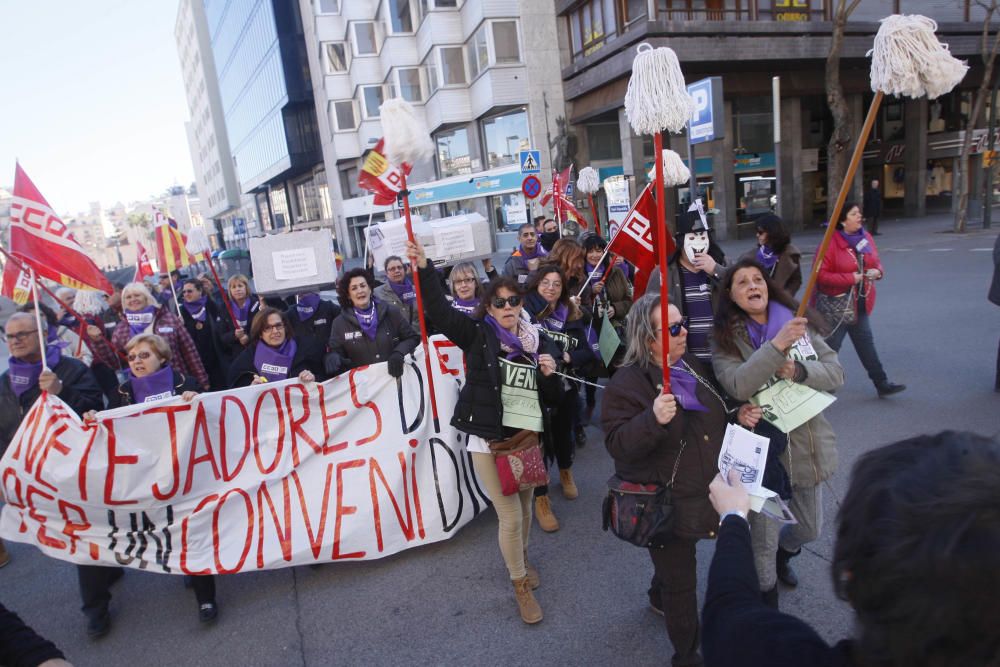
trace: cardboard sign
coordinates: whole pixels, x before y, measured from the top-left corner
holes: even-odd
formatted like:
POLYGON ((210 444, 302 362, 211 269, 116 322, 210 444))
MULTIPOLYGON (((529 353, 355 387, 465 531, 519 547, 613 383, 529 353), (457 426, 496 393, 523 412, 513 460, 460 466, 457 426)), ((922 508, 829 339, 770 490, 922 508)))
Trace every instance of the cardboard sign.
POLYGON ((259 294, 282 296, 308 291, 314 291, 337 282, 337 274, 329 228, 255 237, 249 238, 249 246, 256 290, 259 294))
MULTIPOLYGON (((490 257, 494 251, 493 238, 488 221, 478 212, 425 221, 418 216, 412 218, 413 233, 423 246, 428 259, 437 267, 454 265, 458 262, 490 257)), ((376 267, 382 268, 387 257, 397 255, 405 259, 407 238, 404 219, 400 218, 373 224, 367 231, 368 246, 373 255, 376 267)))

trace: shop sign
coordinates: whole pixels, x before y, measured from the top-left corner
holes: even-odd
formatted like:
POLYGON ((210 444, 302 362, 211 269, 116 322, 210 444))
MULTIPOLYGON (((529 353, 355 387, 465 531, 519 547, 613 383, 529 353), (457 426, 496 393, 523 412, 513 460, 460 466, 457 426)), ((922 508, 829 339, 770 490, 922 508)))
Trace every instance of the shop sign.
POLYGON ((810 20, 809 14, 810 10, 810 0, 774 0, 773 5, 773 12, 775 21, 794 22, 804 22, 810 20))

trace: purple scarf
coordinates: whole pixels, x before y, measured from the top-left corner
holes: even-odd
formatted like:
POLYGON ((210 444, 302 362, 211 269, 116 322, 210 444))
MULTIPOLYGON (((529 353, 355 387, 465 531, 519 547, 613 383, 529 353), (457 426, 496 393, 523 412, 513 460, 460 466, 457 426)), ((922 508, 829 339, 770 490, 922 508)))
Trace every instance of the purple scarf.
MULTIPOLYGON (((33 363, 24 362, 12 356, 9 360, 9 379, 11 387, 18 397, 22 395, 33 387, 37 386, 43 366, 41 361, 33 363)), ((49 345, 46 350, 46 365, 51 371, 61 358, 61 348, 49 345)))
POLYGON ((318 293, 311 292, 298 295, 296 308, 301 321, 305 321, 311 318, 315 313, 320 301, 318 293))
POLYGON ((538 355, 537 350, 538 346, 537 333, 531 324, 522 320, 518 321, 518 334, 514 334, 500 325, 491 315, 487 314, 483 321, 490 326, 496 335, 500 343, 502 351, 506 352, 506 359, 513 360, 522 357, 528 357, 537 362, 538 355), (525 340, 531 340, 534 330, 534 349, 529 342, 529 349, 525 349, 525 340), (530 326, 531 332, 524 328, 530 326), (524 338, 519 334, 523 334, 524 338))
POLYGON ((475 309, 479 304, 480 300, 475 298, 466 300, 457 297, 453 297, 452 304, 453 308, 467 315, 471 316, 475 309))
POLYGON ((670 389, 678 401, 682 409, 693 411, 708 412, 708 408, 702 404, 696 395, 697 379, 682 367, 672 367, 676 372, 671 374, 671 378, 670 389))
POLYGON ((520 254, 519 263, 523 268, 527 269, 528 263, 527 265, 528 260, 532 259, 545 257, 549 254, 545 249, 540 242, 535 245, 535 251, 529 255, 519 243, 518 250, 520 254))
POLYGON ((192 302, 186 301, 182 304, 185 309, 194 320, 200 322, 205 322, 207 315, 206 305, 207 301, 207 296, 204 296, 192 302))
POLYGON ((556 332, 563 332, 568 314, 568 306, 560 302, 551 314, 540 323, 548 330, 556 332))
POLYGON ((746 318, 746 325, 751 345, 756 349, 760 348, 765 342, 772 339, 788 321, 794 318, 794 313, 786 307, 775 301, 769 301, 767 323, 761 324, 750 318, 746 318))
POLYGON ((173 379, 173 369, 168 363, 155 372, 143 377, 136 377, 130 368, 126 371, 130 381, 133 395, 136 403, 150 402, 175 395, 173 379))
POLYGON ((871 254, 873 250, 871 242, 865 243, 862 248, 858 248, 859 244, 864 240, 866 240, 866 232, 862 226, 858 231, 852 234, 848 234, 843 230, 839 230, 840 235, 842 236, 854 250, 863 254, 871 254))
POLYGON ((589 262, 585 262, 585 271, 589 276, 592 284, 600 282, 606 270, 603 264, 596 267, 591 266, 589 262))
POLYGON ((767 244, 758 246, 756 258, 761 265, 770 272, 774 267, 778 261, 779 257, 767 244))
POLYGON ((362 332, 371 340, 375 341, 378 324, 378 317, 375 301, 370 301, 370 307, 368 311, 359 310, 356 307, 353 309, 362 332))
POLYGON ((252 305, 252 301, 250 297, 247 297, 243 306, 238 305, 235 300, 231 300, 237 321, 241 328, 245 328, 248 322, 250 309, 252 305))
POLYGON ((46 347, 55 347, 61 350, 67 348, 70 343, 59 338, 59 328, 55 325, 47 325, 47 334, 46 347))
POLYGON ((297 349, 297 345, 294 339, 289 338, 278 348, 274 348, 261 341, 257 343, 254 358, 254 365, 259 374, 269 381, 279 381, 287 379, 291 370, 292 361, 297 349))
POLYGON ((396 283, 389 281, 388 283, 399 299, 408 306, 412 306, 416 298, 415 290, 411 279, 405 278, 402 283, 396 283))
POLYGON ((157 309, 156 306, 151 305, 137 311, 124 310, 125 317, 130 329, 130 337, 143 333, 152 323, 154 319, 154 315, 157 309))

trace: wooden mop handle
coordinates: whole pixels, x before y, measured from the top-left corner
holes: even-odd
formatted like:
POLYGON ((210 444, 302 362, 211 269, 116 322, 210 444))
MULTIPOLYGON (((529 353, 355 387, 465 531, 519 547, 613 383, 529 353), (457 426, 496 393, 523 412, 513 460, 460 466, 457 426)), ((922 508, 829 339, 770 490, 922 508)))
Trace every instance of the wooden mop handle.
POLYGON ((594 202, 593 193, 587 193, 589 202, 593 215, 594 223, 594 227, 595 233, 599 236, 604 236, 601 234, 600 219, 594 202))
POLYGON ((861 162, 864 150, 884 95, 882 91, 877 91, 871 104, 843 181, 822 241, 815 256, 812 269, 802 298, 796 313, 796 317, 803 317, 814 291, 821 266, 847 197, 854 176, 861 162))

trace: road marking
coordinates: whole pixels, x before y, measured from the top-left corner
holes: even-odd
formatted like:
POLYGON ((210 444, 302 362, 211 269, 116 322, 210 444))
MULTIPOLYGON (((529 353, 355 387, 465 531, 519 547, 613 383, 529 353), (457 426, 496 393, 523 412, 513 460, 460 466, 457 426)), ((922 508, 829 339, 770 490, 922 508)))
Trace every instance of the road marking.
POLYGON ((912 248, 888 248, 883 251, 896 252, 907 252, 912 251, 912 248))
POLYGON ((927 250, 929 251, 927 252, 949 252, 954 250, 951 248, 932 248, 927 250))
POLYGON ((982 248, 974 248, 970 249, 970 251, 975 252, 990 252, 994 249, 989 247, 986 247, 982 248))

